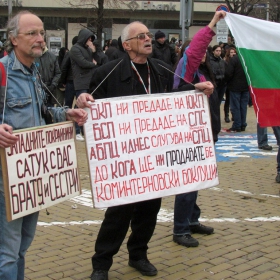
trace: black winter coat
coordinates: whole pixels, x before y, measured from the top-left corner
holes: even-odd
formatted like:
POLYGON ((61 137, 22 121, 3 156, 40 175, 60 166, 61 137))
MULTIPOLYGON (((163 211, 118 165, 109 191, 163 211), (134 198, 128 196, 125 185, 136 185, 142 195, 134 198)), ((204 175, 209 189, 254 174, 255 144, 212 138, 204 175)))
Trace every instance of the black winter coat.
POLYGON ((94 44, 96 48, 96 52, 98 56, 95 56, 97 64, 99 65, 97 66, 100 66, 108 62, 109 61, 107 56, 105 54, 101 49, 99 40, 94 40, 93 44, 94 44))
POLYGON ((151 55, 149 56, 152 58, 156 58, 172 66, 176 63, 177 59, 177 56, 175 52, 175 49, 173 48, 168 44, 167 43, 161 44, 160 43, 156 41, 154 45, 153 43, 153 50, 151 55))
POLYGON ((75 90, 88 89, 90 80, 92 76, 93 69, 99 67, 93 63, 93 59, 98 60, 98 56, 97 53, 93 53, 91 49, 86 45, 86 43, 90 37, 94 38, 94 34, 90 30, 86 29, 83 29, 79 32, 77 44, 73 45, 69 53, 70 54, 73 76, 75 90))
POLYGON ((65 55, 61 65, 61 72, 60 83, 65 84, 66 84, 67 81, 73 81, 73 76, 71 64, 71 61, 70 56, 68 51, 65 55))
MULTIPOLYGON (((137 95, 135 83, 134 75, 129 56, 127 54, 121 59, 117 59, 107 63, 99 68, 95 71, 91 81, 90 88, 90 93, 98 86, 99 86, 93 95, 95 99, 116 97, 123 96, 137 95), (100 85, 101 82, 110 72, 122 59, 122 61, 113 71, 104 82, 100 85)), ((173 84, 173 74, 158 65, 160 64, 169 69, 171 69, 170 66, 161 61, 156 59, 152 59, 148 58, 148 62, 150 67, 151 75, 151 93, 158 93, 171 92, 173 84)))
POLYGON ((125 54, 125 52, 120 50, 120 49, 114 47, 113 46, 111 50, 110 49, 111 47, 109 47, 107 51, 106 50, 105 54, 108 58, 109 61, 116 60, 114 59, 122 58, 125 54))
POLYGON ((245 73, 242 66, 241 62, 237 54, 230 59, 228 64, 226 66, 226 76, 227 86, 229 90, 235 92, 248 91, 249 89, 245 73))
POLYGON ((224 60, 220 57, 215 57, 212 53, 210 56, 210 63, 212 71, 215 77, 215 79, 217 86, 224 84, 225 72, 225 68, 226 64, 224 60))
POLYGON ((48 90, 46 90, 48 96, 51 94, 47 91, 49 90, 52 94, 54 94, 59 81, 61 72, 59 66, 57 57, 53 53, 48 50, 46 51, 45 51, 41 57, 35 59, 35 62, 38 62, 37 67, 41 76, 43 83, 47 86, 48 90))

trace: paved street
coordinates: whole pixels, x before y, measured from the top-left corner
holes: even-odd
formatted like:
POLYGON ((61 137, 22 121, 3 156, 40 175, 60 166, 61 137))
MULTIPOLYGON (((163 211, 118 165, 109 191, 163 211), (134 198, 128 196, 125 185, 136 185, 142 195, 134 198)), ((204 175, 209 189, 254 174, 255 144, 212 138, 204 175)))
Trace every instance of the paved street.
MULTIPOLYGON (((150 279, 159 279, 170 280, 183 279, 190 280, 209 279, 213 280, 232 279, 280 279, 280 235, 279 194, 280 184, 275 183, 276 169, 276 156, 278 147, 271 129, 269 129, 269 142, 273 147, 272 151, 266 152, 258 149, 256 139, 256 119, 252 108, 248 108, 248 126, 245 132, 237 133, 221 133, 216 148, 220 184, 216 187, 199 191, 198 203, 202 210, 201 223, 215 227, 215 233, 209 236, 193 235, 201 244, 196 248, 188 248, 175 244, 172 240, 174 197, 165 197, 163 201, 155 233, 149 245, 149 258, 159 271, 158 275, 154 277, 144 277, 134 269, 128 266, 128 256, 125 242, 114 259, 114 263, 109 273, 109 280, 150 279)), ((104 210, 93 208, 91 199, 90 184, 84 143, 80 141, 77 145, 80 174, 83 191, 82 195, 71 200, 59 204, 48 209, 49 215, 43 209, 40 214, 35 240, 27 253, 26 270, 26 279, 32 280, 67 279, 81 280, 88 279, 92 271, 91 263, 96 237, 104 214, 104 210)), ((229 128, 231 124, 227 124, 222 120, 222 128, 229 128)))

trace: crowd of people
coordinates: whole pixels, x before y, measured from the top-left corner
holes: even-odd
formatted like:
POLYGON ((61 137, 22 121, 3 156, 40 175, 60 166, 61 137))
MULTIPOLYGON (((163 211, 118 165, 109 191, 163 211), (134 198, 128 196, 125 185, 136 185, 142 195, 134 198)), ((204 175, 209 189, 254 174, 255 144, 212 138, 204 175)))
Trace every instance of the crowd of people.
MULTIPOLYGON (((5 148, 14 144, 18 139, 13 134, 13 129, 20 129, 47 124, 40 112, 42 103, 46 103, 56 117, 55 121, 73 120, 76 124, 76 140, 84 142, 82 126, 88 117, 82 108, 89 107, 89 102, 101 98, 183 91, 197 89, 209 96, 209 100, 213 141, 217 142, 221 127, 220 105, 225 99, 224 110, 224 119, 226 123, 233 122, 227 133, 246 131, 246 118, 249 101, 249 91, 247 81, 236 48, 232 42, 225 44, 221 43, 212 47, 208 46, 216 32, 213 31, 215 24, 227 14, 223 11, 217 11, 208 25, 200 30, 192 39, 185 42, 177 41, 173 38, 168 43, 164 32, 158 30, 154 36, 143 23, 136 21, 127 25, 117 40, 108 40, 102 51, 100 43, 90 29, 83 29, 73 39, 71 49, 61 48, 58 58, 49 51, 44 41, 45 33, 43 23, 36 15, 26 11, 19 13, 8 22, 5 49, 7 53, 0 61, 5 66, 5 71, 9 73, 5 90, 1 86, 1 95, 5 94, 4 103, 13 98, 18 101, 14 106, 6 108, 0 115, 0 146, 5 148), (22 102, 29 97, 31 102, 22 102), (106 83, 101 83, 106 76, 106 83)), ((157 268, 148 260, 148 244, 155 230, 157 218, 161 205, 161 198, 112 207, 107 209, 95 243, 95 253, 92 258, 93 271, 90 280, 107 280, 109 270, 113 262, 113 257, 119 250, 129 228, 131 229, 127 244, 129 265, 139 271, 142 275, 153 276, 157 274, 157 268)), ((25 254, 34 237, 38 216, 37 212, 10 222, 6 220, 5 200, 1 169, 0 172, 0 280, 23 280, 25 254)), ((199 245, 199 241, 192 237, 191 233, 210 234, 214 232, 214 228, 200 224, 199 219, 201 211, 197 203, 198 191, 175 195, 173 241, 182 246, 195 247, 199 245)), ((259 128, 258 133, 260 149, 268 150, 269 146, 265 137, 266 131, 259 128)), ((278 151, 278 161, 276 182, 280 183, 280 154, 278 151)), ((280 142, 279 126, 273 128, 279 146, 280 142)))

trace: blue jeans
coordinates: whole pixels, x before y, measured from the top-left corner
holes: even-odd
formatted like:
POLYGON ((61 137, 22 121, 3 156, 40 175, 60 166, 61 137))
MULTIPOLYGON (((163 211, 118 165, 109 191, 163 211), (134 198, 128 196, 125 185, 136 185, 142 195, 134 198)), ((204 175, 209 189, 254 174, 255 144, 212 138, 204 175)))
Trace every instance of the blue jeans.
POLYGON ((258 123, 257 124, 257 137, 258 147, 262 147, 266 145, 268 145, 268 143, 267 128, 265 127, 260 127, 258 123))
POLYGON ((241 127, 245 127, 247 126, 246 119, 247 113, 247 109, 249 98, 249 91, 245 91, 237 92, 230 91, 230 107, 234 120, 232 127, 234 129, 241 129, 241 127))
POLYGON ((190 234, 191 232, 189 226, 190 225, 195 225, 200 224, 198 220, 201 212, 200 209, 196 203, 198 194, 198 190, 193 192, 180 194, 175 196, 174 215, 174 225, 173 234, 176 235, 181 235, 190 234))
POLYGON ((38 219, 39 212, 36 212, 27 216, 8 222, 7 223, 6 214, 4 193, 0 190, 0 280, 24 280, 25 256, 27 250, 31 244, 34 237, 37 223, 38 219))

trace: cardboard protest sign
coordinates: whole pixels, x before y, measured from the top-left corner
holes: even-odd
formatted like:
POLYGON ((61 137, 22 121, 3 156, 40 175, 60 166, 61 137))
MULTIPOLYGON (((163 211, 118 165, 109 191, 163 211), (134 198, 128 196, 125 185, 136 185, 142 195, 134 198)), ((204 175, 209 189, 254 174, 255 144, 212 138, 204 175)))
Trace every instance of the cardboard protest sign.
POLYGON ((14 135, 18 137, 17 143, 9 148, 1 149, 1 160, 4 186, 7 217, 8 221, 16 219, 46 208, 76 196, 81 193, 77 162, 75 142, 75 131, 73 122, 65 122, 39 127, 14 131, 14 135))
POLYGON ((211 129, 207 96, 197 91, 135 96, 96 100, 88 111, 89 118, 84 126, 92 189, 95 207, 106 207, 125 204, 197 190, 214 186, 218 184, 217 167, 211 129))

